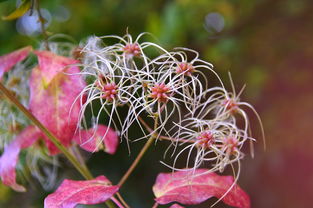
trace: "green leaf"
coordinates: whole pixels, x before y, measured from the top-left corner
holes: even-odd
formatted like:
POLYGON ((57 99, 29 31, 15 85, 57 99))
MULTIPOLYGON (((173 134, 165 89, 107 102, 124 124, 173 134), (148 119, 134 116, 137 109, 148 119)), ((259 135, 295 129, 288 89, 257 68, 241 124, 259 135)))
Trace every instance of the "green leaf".
POLYGON ((24 1, 23 1, 21 5, 15 10, 10 14, 8 16, 4 16, 3 15, 2 20, 12 20, 20 17, 24 15, 30 8, 31 4, 30 0, 26 0, 24 1))
POLYGON ((5 1, 9 1, 7 0, 0 0, 0 3, 5 1))

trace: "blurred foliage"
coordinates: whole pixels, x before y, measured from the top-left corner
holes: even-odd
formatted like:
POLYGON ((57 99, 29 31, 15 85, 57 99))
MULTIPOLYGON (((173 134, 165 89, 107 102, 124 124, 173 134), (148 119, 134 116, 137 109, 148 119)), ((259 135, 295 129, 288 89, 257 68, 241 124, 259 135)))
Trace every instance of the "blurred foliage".
MULTIPOLYGON (((247 86, 244 97, 257 106, 266 127, 267 139, 267 152, 257 149, 256 159, 252 160, 246 157, 240 182, 252 197, 252 207, 265 207, 269 208, 280 207, 310 207, 310 198, 313 194, 313 170, 301 165, 304 161, 308 167, 313 161, 312 125, 313 119, 312 75, 313 59, 313 2, 309 0, 217 0, 156 0, 152 1, 136 0, 88 0, 83 1, 63 0, 41 0, 41 6, 49 11, 52 17, 51 23, 47 29, 50 35, 61 33, 72 36, 78 43, 90 35, 108 35, 113 34, 122 35, 128 32, 135 36, 142 32, 151 32, 150 39, 168 49, 179 46, 198 50, 202 58, 214 64, 216 69, 223 77, 229 87, 227 71, 231 71, 238 92, 245 82, 247 86), (205 22, 206 16, 213 12, 220 14, 225 24, 220 32, 215 31, 213 26, 205 22), (290 168, 289 161, 296 166, 290 168), (293 157, 290 152, 295 152, 293 157), (284 180, 285 174, 288 180, 284 180)), ((170 171, 159 163, 166 145, 159 144, 146 155, 139 168, 121 190, 126 199, 134 207, 151 207, 153 199, 151 188, 158 171, 170 171)), ((115 156, 109 156, 103 153, 99 153, 92 157, 88 164, 95 175, 105 173, 113 182, 117 182, 136 155, 142 144, 141 142, 133 144, 132 154, 129 156, 124 142, 115 156)), ((16 21, 0 21, 0 54, 4 54, 26 45, 37 47, 41 39, 41 35, 27 36, 19 34, 16 29, 16 21)), ((42 207, 42 200, 47 193, 42 190, 38 184, 32 184, 29 192, 23 195, 14 193, 5 187, 0 186, 0 207, 42 207), (15 199, 21 199, 22 203, 15 199)), ((5 16, 16 7, 16 1, 11 0, 0 3, 0 15, 5 16)), ((262 146, 260 141, 257 146, 262 146)), ((215 207, 226 207, 222 205, 215 207)))

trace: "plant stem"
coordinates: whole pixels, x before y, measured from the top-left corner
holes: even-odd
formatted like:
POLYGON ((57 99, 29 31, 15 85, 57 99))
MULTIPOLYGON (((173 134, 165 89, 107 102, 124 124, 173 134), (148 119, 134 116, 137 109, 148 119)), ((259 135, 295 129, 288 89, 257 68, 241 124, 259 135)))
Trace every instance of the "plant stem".
POLYGON ((125 207, 126 208, 130 208, 130 207, 123 198, 119 192, 117 192, 116 195, 121 202, 125 207))
MULTIPOLYGON (((118 185, 121 187, 123 185, 134 170, 146 152, 151 145, 154 141, 155 137, 155 134, 153 134, 147 141, 144 146, 139 153, 127 171, 123 176, 119 182, 118 185)), ((158 116, 156 115, 154 119, 154 129, 157 129, 158 121, 158 116)))
POLYGON ((23 112, 25 116, 29 118, 33 123, 36 126, 42 131, 45 135, 68 159, 73 165, 81 174, 84 178, 88 179, 88 180, 93 178, 91 174, 88 169, 84 168, 74 156, 67 150, 65 146, 63 146, 60 142, 38 119, 20 103, 4 85, 0 82, 0 90, 19 110, 23 112))
POLYGON ((39 1, 41 0, 35 0, 35 6, 37 11, 40 24, 41 28, 41 30, 44 40, 44 42, 46 50, 50 50, 48 39, 48 35, 45 28, 45 21, 46 21, 42 15, 41 11, 40 10, 40 3, 39 1))
POLYGON ((157 208, 158 207, 158 203, 156 201, 152 208, 157 208))
POLYGON ((120 181, 119 180, 118 186, 122 186, 126 181, 130 175, 136 167, 147 150, 154 141, 154 137, 151 136, 146 143, 139 153, 134 161, 129 168, 120 181))
POLYGON ((126 208, 114 197, 112 197, 111 200, 120 208, 126 208))

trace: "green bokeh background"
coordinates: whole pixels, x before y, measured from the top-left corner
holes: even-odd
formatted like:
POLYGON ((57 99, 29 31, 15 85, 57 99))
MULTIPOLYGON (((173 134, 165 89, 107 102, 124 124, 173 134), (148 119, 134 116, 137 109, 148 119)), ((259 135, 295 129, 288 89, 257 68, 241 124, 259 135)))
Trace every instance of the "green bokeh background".
MULTIPOLYGON (((231 71, 237 90, 248 84, 242 98, 253 104, 260 113, 265 127, 267 146, 266 152, 262 148, 257 120, 251 116, 257 141, 255 159, 250 159, 248 152, 243 162, 239 185, 251 195, 252 208, 277 208, 310 207, 313 194, 313 133, 312 129, 313 115, 313 1, 307 0, 201 0, 156 0, 152 1, 136 0, 76 0, 54 1, 42 0, 41 5, 52 14, 52 21, 47 30, 53 34, 62 33, 72 36, 77 42, 91 35, 124 35, 127 31, 135 36, 145 31, 153 34, 157 43, 168 49, 179 46, 195 49, 200 52, 201 58, 214 64, 216 70, 229 86, 227 71, 231 71), (205 16, 213 11, 222 15, 225 21, 225 26, 221 32, 208 31, 205 26, 205 16), (62 23, 55 20, 59 6, 64 6, 70 13, 70 18, 62 23)), ((158 143, 157 146, 152 147, 137 169, 120 191, 132 207, 151 207, 153 203, 152 186, 156 176, 160 171, 170 171, 159 163, 167 144, 158 143)), ((120 179, 144 142, 132 143, 132 152, 129 157, 125 142, 121 145, 116 155, 112 156, 102 153, 98 153, 91 157, 88 163, 94 175, 104 174, 115 183, 120 179)), ((43 207, 43 199, 50 192, 44 191, 34 180, 30 182, 27 193, 16 193, 0 185, 0 207, 35 207, 43 207)), ((19 34, 16 30, 15 21, 0 21, 0 55, 4 54, 27 45, 37 46, 42 37, 30 37, 19 34)), ((16 2, 12 0, 0 4, 0 15, 6 15, 15 8, 16 2)), ((79 175, 68 166, 64 167, 71 177, 79 179, 79 175)), ((209 207, 215 199, 202 204, 193 207, 209 207)), ((215 207, 227 207, 221 203, 215 207)))

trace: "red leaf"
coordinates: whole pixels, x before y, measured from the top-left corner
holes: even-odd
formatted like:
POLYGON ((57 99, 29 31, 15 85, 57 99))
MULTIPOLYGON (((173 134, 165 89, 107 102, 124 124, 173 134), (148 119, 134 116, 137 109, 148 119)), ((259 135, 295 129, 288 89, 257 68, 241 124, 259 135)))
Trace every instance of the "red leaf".
POLYGON ((27 47, 23 48, 5 55, 1 56, 0 57, 0 79, 2 78, 3 74, 11 69, 14 65, 23 60, 24 60, 32 49, 31 45, 27 47))
MULTIPOLYGON (((191 171, 181 171, 173 173, 162 173, 158 175, 156 182, 153 188, 153 191, 156 197, 156 201, 160 204, 166 204, 175 201, 184 204, 197 204, 201 203, 210 198, 214 196, 220 198, 226 193, 231 186, 233 184, 234 180, 232 176, 220 176, 215 173, 210 173, 205 169, 197 169, 195 172, 191 171)), ((230 191, 222 200, 225 203, 231 206, 242 208, 250 208, 250 200, 248 195, 236 184, 230 191)))
MULTIPOLYGON (((40 121, 58 138, 63 145, 69 146, 70 144, 76 129, 80 108, 79 102, 74 100, 79 96, 85 85, 81 75, 79 74, 80 70, 77 66, 68 66, 68 64, 73 64, 77 61, 64 57, 58 56, 50 52, 44 51, 36 51, 39 61, 39 66, 33 69, 30 80, 30 104, 29 106, 31 111, 36 117, 40 121)), ((60 152, 45 136, 44 138, 51 154, 56 154, 60 152)))
POLYGON ((42 134, 39 129, 33 126, 29 126, 22 131, 5 149, 0 159, 0 176, 4 185, 10 186, 13 189, 21 192, 26 191, 24 187, 16 183, 16 172, 15 170, 18 159, 18 157, 20 150, 26 148, 30 146, 35 142, 36 142, 38 138, 42 136, 42 134))
POLYGON ((85 150, 91 152, 96 152, 100 150, 100 149, 104 149, 107 153, 111 154, 115 153, 119 142, 117 133, 111 128, 108 127, 104 125, 99 124, 97 127, 79 132, 79 133, 74 136, 74 141, 78 144, 85 150), (104 142, 104 147, 103 145, 104 142))
POLYGON ((70 66, 68 65, 72 65, 78 63, 78 61, 76 60, 61 56, 59 56, 48 51, 34 51, 38 58, 38 64, 43 76, 43 80, 46 85, 47 85, 52 81, 54 77, 60 73, 64 72, 67 68, 76 68, 78 67, 70 66))
POLYGON ((96 178, 97 179, 82 181, 64 180, 57 190, 53 193, 47 196, 44 202, 44 208, 72 208, 79 204, 83 204, 87 205, 96 204, 104 202, 113 196, 118 190, 120 186, 112 186, 109 180, 104 176, 100 176, 96 178))

